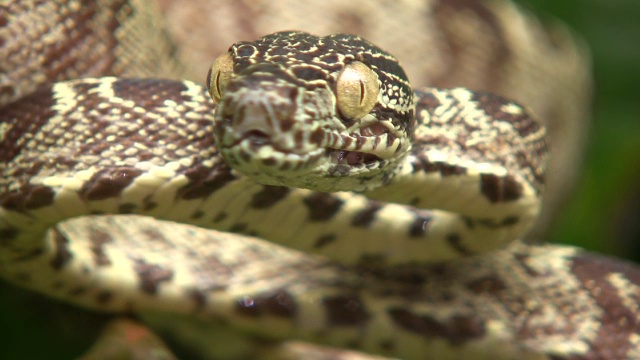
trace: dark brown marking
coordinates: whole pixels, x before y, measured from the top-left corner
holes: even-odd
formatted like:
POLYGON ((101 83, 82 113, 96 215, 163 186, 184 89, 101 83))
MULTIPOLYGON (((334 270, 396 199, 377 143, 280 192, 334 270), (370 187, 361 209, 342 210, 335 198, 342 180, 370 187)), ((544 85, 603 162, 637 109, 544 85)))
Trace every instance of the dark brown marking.
POLYGON ((164 282, 172 281, 174 275, 173 271, 165 268, 160 265, 146 263, 143 259, 134 259, 135 264, 134 266, 134 270, 138 276, 140 290, 149 295, 153 295, 157 294, 159 286, 164 282))
POLYGON ((113 238, 107 233, 103 231, 97 229, 89 233, 90 240, 91 242, 90 249, 93 255, 95 263, 97 267, 103 267, 111 265, 111 261, 107 255, 104 248, 106 245, 113 242, 113 238))
MULTIPOLYGON (((0 162, 5 164, 10 162, 20 153, 27 142, 19 140, 33 136, 55 113, 53 107, 55 100, 50 87, 46 87, 38 90, 20 99, 1 108, 2 117, 0 121, 3 125, 8 125, 8 130, 0 141, 0 162)), ((32 161, 31 165, 23 174, 25 178, 29 178, 39 172, 41 164, 32 161)))
POLYGON ((53 269, 60 270, 73 258, 73 254, 69 250, 68 246, 69 240, 63 235, 55 228, 51 230, 51 232, 53 238, 54 250, 54 254, 53 258, 50 263, 53 269))
POLYGON ((343 204, 343 201, 330 194, 316 192, 304 198, 303 202, 307 207, 309 211, 309 217, 311 221, 325 221, 330 219, 338 213, 343 204))
POLYGON ((313 144, 319 145, 323 142, 325 137, 325 133, 322 129, 318 128, 311 133, 310 138, 310 142, 313 144))
POLYGON ((106 305, 114 298, 113 293, 107 290, 103 290, 103 291, 98 292, 96 296, 96 302, 100 305, 106 305))
POLYGON ((327 297, 322 300, 327 316, 327 325, 332 326, 362 326, 369 320, 370 316, 364 304, 359 297, 355 296, 337 295, 339 296, 327 297))
POLYGON ((481 182, 480 187, 482 194, 493 203, 501 202, 505 202, 517 200, 522 196, 523 190, 521 184, 513 177, 509 175, 504 177, 498 176, 491 174, 481 174, 480 178, 481 182))
POLYGON ((316 240, 314 244, 314 248, 319 249, 320 249, 332 243, 337 239, 337 235, 335 234, 326 234, 319 237, 316 240))
POLYGON ((5 209, 22 212, 52 205, 55 194, 51 188, 43 186, 24 185, 17 191, 5 194, 2 195, 1 204, 5 209))
POLYGON ((264 186, 262 190, 257 193, 252 197, 250 205, 252 208, 259 209, 265 209, 270 207, 274 205, 286 197, 290 193, 290 189, 286 187, 276 186, 264 186))
POLYGON ((382 208, 382 205, 378 202, 373 201, 369 201, 366 207, 356 213, 352 219, 351 224, 357 227, 368 227, 372 223, 375 218, 375 214, 382 208))
POLYGON ((518 223, 520 220, 518 216, 509 216, 505 218, 504 218, 502 222, 501 223, 502 226, 512 226, 518 223))
POLYGON ((242 315, 252 317, 257 317, 265 315, 275 316, 283 318, 291 318, 295 317, 297 310, 297 305, 293 296, 284 290, 280 290, 273 294, 254 297, 244 297, 236 301, 236 311, 242 315))
POLYGON ((75 297, 81 296, 87 292, 89 290, 84 286, 77 286, 72 288, 68 291, 68 295, 75 297))
MULTIPOLYGON (((415 92, 416 96, 416 114, 419 115, 423 111, 421 110, 426 110, 428 114, 433 114, 434 112, 441 104, 435 95, 429 92, 424 91, 417 88, 415 92)), ((416 116, 418 124, 421 125, 424 123, 424 119, 421 116, 416 116)))
POLYGON ((442 320, 436 319, 428 315, 419 315, 402 308, 393 308, 388 311, 390 317, 397 325, 411 332, 427 337, 438 337, 446 339, 454 344, 461 345, 468 341, 482 338, 486 332, 485 326, 478 318, 471 316, 459 315, 455 315, 446 320, 442 320))
POLYGON ((178 191, 178 196, 184 199, 197 199, 206 197, 218 190, 230 182, 237 178, 231 173, 231 169, 225 164, 220 164, 214 168, 210 168, 200 165, 186 171, 184 174, 191 182, 178 191))
POLYGON ((478 103, 478 107, 483 110, 488 114, 497 119, 511 123, 522 138, 524 138, 531 134, 539 132, 542 130, 542 125, 523 110, 521 113, 517 114, 508 113, 503 111, 503 106, 510 104, 516 105, 522 108, 519 104, 514 103, 513 101, 491 93, 481 92, 474 92, 472 99, 478 103))
POLYGON ((43 186, 38 186, 31 188, 27 197, 26 196, 24 207, 29 210, 37 209, 43 207, 52 205, 54 199, 55 193, 51 188, 43 186))
POLYGON ((516 254, 515 253, 514 258, 516 261, 529 276, 536 277, 542 276, 544 274, 542 274, 528 264, 528 263, 530 256, 529 254, 516 254))
POLYGON ((45 252, 43 248, 38 248, 30 250, 28 252, 24 254, 19 256, 16 260, 16 261, 21 262, 28 262, 34 260, 39 257, 43 255, 45 252))
POLYGON ((417 215, 410 227, 409 232, 409 237, 421 237, 427 232, 429 224, 431 220, 431 216, 427 215, 417 215))
POLYGON ((192 299, 194 303, 195 307, 196 310, 200 310, 204 308, 207 304, 207 298, 205 293, 199 290, 195 289, 188 291, 188 297, 192 299))
POLYGON ((228 217, 228 214, 226 212, 222 212, 218 214, 217 214, 212 221, 212 222, 217 223, 222 221, 228 217))
POLYGON ((99 172, 93 175, 91 179, 84 184, 79 193, 83 197, 88 200, 102 200, 120 196, 123 189, 130 185, 135 179, 142 174, 142 171, 136 168, 128 167, 119 167, 121 168, 107 169, 99 172))
POLYGON ((443 163, 438 163, 439 170, 441 174, 443 177, 466 174, 467 170, 468 169, 455 165, 451 165, 443 163))
POLYGON ((143 200, 143 210, 146 211, 150 211, 154 209, 158 206, 158 203, 152 199, 152 195, 147 195, 143 200))
MULTIPOLYGON (((577 277, 596 302, 603 313, 599 320, 600 326, 591 344, 590 354, 592 359, 601 359, 628 358, 631 352, 638 349, 634 343, 632 335, 636 335, 640 329, 637 310, 626 305, 621 291, 630 290, 617 288, 611 280, 611 276, 615 274, 631 284, 640 287, 640 268, 636 265, 621 260, 588 253, 580 253, 572 259, 570 266, 573 274, 577 277)), ((629 291, 629 301, 634 304, 640 303, 640 291, 629 291)))
POLYGON ((12 241, 13 240, 17 237, 19 232, 16 228, 11 227, 9 228, 0 229, 0 245, 5 246, 9 246, 12 241))
POLYGON ((126 203, 118 206, 118 213, 123 214, 130 214, 134 213, 137 206, 138 205, 130 203, 126 203))
POLYGON ((446 239, 450 246, 461 254, 467 256, 474 254, 467 248, 462 244, 460 235, 456 233, 452 233, 447 235, 446 239))
POLYGON ((247 223, 236 223, 238 224, 234 224, 229 228, 229 232, 238 233, 243 233, 247 231, 248 225, 247 223))
POLYGON ((396 345, 393 339, 386 339, 381 341, 380 341, 378 345, 380 349, 381 349, 388 353, 396 350, 396 345))
POLYGON ((506 285, 500 278, 490 275, 485 277, 479 278, 465 284, 466 288, 476 294, 488 294, 496 296, 501 292, 506 289, 506 285))

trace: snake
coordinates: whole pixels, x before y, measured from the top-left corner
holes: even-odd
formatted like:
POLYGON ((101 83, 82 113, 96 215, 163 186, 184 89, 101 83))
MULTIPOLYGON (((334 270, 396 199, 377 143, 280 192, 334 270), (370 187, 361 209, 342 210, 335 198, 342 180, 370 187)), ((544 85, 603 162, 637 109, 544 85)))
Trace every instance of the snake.
MULTIPOLYGON (((3 279, 51 297, 99 311, 136 314, 156 330, 187 343, 207 358, 254 358, 258 351, 276 352, 274 356, 306 358, 318 343, 324 358, 356 358, 366 353, 395 358, 631 359, 640 357, 640 269, 634 265, 567 246, 531 244, 518 240, 536 224, 546 183, 549 141, 540 116, 581 115, 582 110, 546 111, 538 104, 532 111, 523 100, 470 87, 412 86, 397 58, 360 36, 339 34, 320 36, 301 31, 282 31, 235 42, 214 60, 203 84, 179 78, 183 64, 173 56, 177 51, 154 25, 159 16, 151 6, 127 1, 41 3, 14 1, 0 7, 0 50, 8 65, 2 68, 0 124, 0 274, 3 279), (306 343, 302 354, 294 341, 306 343), (149 49, 137 43, 149 39, 149 49)), ((490 24, 476 29, 496 29, 498 14, 522 14, 510 2, 452 1, 416 3, 460 26, 453 14, 490 24)), ((561 27, 546 34, 553 47, 578 52, 576 41, 561 27)), ((572 100, 585 94, 582 88, 565 94, 572 100)), ((554 84, 540 87, 545 91, 565 88, 554 84)), ((531 19, 531 33, 543 31, 531 19)))

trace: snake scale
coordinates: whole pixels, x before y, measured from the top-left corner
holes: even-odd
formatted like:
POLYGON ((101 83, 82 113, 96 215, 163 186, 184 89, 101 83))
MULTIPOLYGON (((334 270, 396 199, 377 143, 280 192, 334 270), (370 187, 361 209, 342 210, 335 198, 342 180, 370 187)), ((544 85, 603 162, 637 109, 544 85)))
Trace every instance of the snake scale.
MULTIPOLYGON (((209 65, 198 66, 198 50, 186 55, 171 45, 160 26, 158 8, 134 1, 68 1, 57 2, 13 1, 0 4, 0 95, 6 104, 0 111, 0 159, 0 274, 6 280, 47 295, 99 311, 135 313, 156 330, 184 342, 208 358, 251 358, 266 347, 271 356, 308 358, 315 346, 304 345, 302 353, 290 339, 323 345, 319 358, 367 358, 340 348, 406 359, 486 358, 519 359, 640 359, 640 271, 636 266, 569 247, 512 241, 532 226, 541 204, 547 148, 544 128, 520 103, 528 105, 550 127, 552 156, 555 136, 586 117, 589 82, 584 50, 559 23, 545 27, 507 1, 433 0, 348 4, 329 2, 312 9, 284 1, 196 2, 183 31, 203 20, 208 40, 191 33, 199 48, 211 48, 207 63, 219 54, 203 86, 180 78, 203 78, 209 65), (359 33, 391 50, 396 42, 409 75, 434 87, 412 87, 394 57, 361 38, 336 35, 321 38, 299 32, 266 33, 293 28, 328 34, 338 31, 359 33), (176 51, 197 69, 193 76, 174 55, 176 51), (397 32, 387 23, 393 18, 412 34, 397 32), (328 15, 310 25, 305 15, 320 12, 328 15), (515 98, 518 103, 487 91, 515 98)), ((555 171, 576 160, 559 154, 551 160, 548 183, 552 204, 567 183, 555 171)), ((185 2, 160 1, 173 37, 190 46, 175 25, 185 2)))

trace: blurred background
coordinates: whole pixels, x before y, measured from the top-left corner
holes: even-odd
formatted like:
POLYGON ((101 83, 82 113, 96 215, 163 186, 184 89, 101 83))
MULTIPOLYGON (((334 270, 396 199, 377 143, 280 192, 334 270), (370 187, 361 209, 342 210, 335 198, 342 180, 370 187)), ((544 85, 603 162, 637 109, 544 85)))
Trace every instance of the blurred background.
MULTIPOLYGON (((594 110, 589 143, 581 177, 575 188, 570 202, 550 234, 544 240, 552 242, 576 245, 597 252, 625 258, 640 263, 640 1, 636 0, 519 0, 520 4, 543 16, 554 16, 563 20, 584 37, 592 49, 596 87, 596 94, 593 105, 594 110)), ((46 299, 36 298, 19 289, 0 283, 0 336, 3 340, 0 349, 0 359, 28 359, 32 358, 71 359, 84 350, 100 328, 106 317, 78 310, 66 311, 69 307, 46 299), (78 326, 87 331, 77 332, 78 326)))
POLYGON ((562 1, 520 0, 521 4, 539 14, 550 14, 565 21, 587 41, 592 51, 596 86, 590 137, 582 173, 572 195, 572 199, 549 235, 546 241, 577 245, 598 252, 627 258, 636 262, 640 261, 640 86, 640 2, 636 0, 566 0, 562 1))

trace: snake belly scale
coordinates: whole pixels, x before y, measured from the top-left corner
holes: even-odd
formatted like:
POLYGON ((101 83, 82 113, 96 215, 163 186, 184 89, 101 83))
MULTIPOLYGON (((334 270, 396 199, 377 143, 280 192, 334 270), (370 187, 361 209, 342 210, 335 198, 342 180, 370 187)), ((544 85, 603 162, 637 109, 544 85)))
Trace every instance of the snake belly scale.
MULTIPOLYGON (((300 32, 280 32, 252 41, 239 41, 215 61, 207 77, 207 88, 189 81, 105 77, 63 81, 35 91, 2 108, 1 125, 0 234, 2 277, 57 297, 102 310, 165 311, 211 315, 268 338, 283 339, 298 331, 301 339, 395 356, 422 358, 421 353, 439 354, 415 342, 421 331, 433 331, 432 321, 418 315, 420 306, 404 310, 383 294, 401 292, 387 279, 388 289, 380 288, 359 296, 352 294, 363 285, 350 274, 338 281, 334 275, 352 267, 385 279, 459 262, 461 266, 474 261, 465 258, 502 248, 526 232, 538 216, 544 184, 547 144, 544 127, 523 106, 503 97, 462 88, 425 88, 413 91, 396 58, 357 36, 335 35, 320 37, 300 32), (260 285, 193 287, 204 280, 194 266, 205 266, 197 258, 199 250, 176 239, 165 245, 149 245, 142 255, 133 245, 97 247, 96 234, 104 234, 103 245, 111 242, 107 233, 93 232, 93 246, 68 241, 73 230, 53 226, 72 217, 111 214, 136 214, 255 237, 324 258, 308 262, 308 267, 320 271, 307 285, 301 277, 261 290, 260 285), (68 287, 83 283, 82 295, 75 297, 68 287), (393 336, 395 327, 412 333, 410 337, 393 336), (326 264, 340 268, 327 275, 326 264), (174 253, 181 260, 168 267, 174 253), (343 339, 336 335, 346 330, 349 335, 343 339), (259 310, 265 317, 252 320, 259 310)), ((466 315, 456 318, 467 333, 462 342, 478 341, 464 351, 487 347, 494 339, 483 337, 492 324, 479 324, 466 315)), ((222 247, 208 263, 225 262, 225 256, 239 256, 232 243, 246 241, 242 235, 225 235, 222 247)), ((541 353, 529 346, 504 348, 504 354, 536 356, 541 353)), ((530 256, 516 244, 513 258, 526 263, 530 256)), ((574 255, 572 251, 554 253, 558 263, 574 255)), ((448 342, 439 352, 454 354, 456 342, 448 342)), ((491 277, 480 286, 505 286, 491 277)), ((568 341, 569 352, 586 351, 568 341)))

